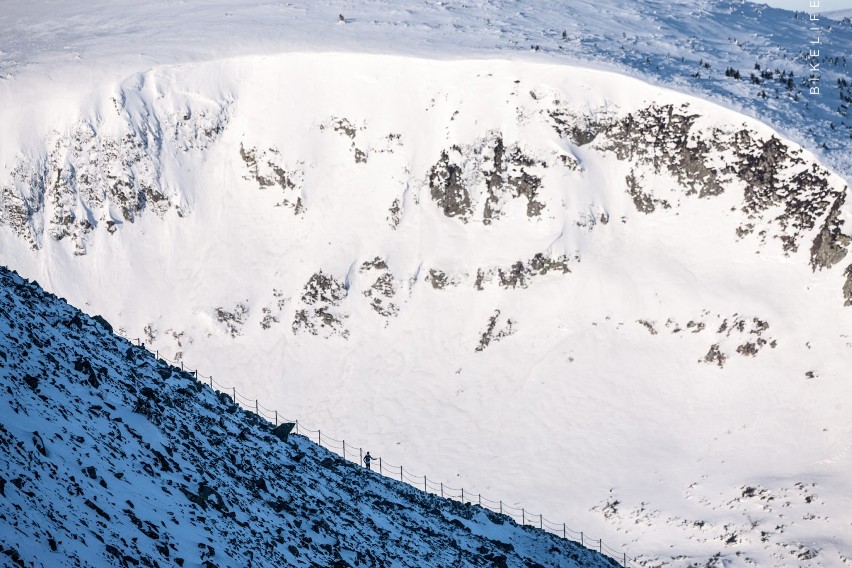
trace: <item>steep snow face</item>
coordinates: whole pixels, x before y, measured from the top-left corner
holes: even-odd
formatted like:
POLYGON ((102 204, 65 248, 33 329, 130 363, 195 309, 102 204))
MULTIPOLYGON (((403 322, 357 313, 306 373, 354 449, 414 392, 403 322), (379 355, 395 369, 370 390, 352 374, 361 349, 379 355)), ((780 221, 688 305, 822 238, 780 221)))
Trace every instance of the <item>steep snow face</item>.
POLYGON ((297 435, 284 442, 272 434, 272 425, 236 407, 227 395, 215 392, 145 351, 111 334, 108 325, 91 318, 0 267, 0 382, 6 394, 0 408, 0 521, 0 557, 7 566, 450 566, 524 566, 607 567, 616 563, 582 547, 539 530, 518 526, 506 516, 423 493, 343 460, 297 435))
POLYGON ((10 110, 9 135, 30 141, 4 153, 1 261, 116 323, 121 332, 305 423, 366 448, 378 448, 389 461, 563 520, 658 564, 753 563, 763 566, 838 565, 850 557, 849 365, 852 357, 852 276, 847 185, 805 151, 755 121, 709 103, 608 72, 506 61, 443 61, 348 54, 293 54, 156 68, 60 101, 53 95, 10 110))

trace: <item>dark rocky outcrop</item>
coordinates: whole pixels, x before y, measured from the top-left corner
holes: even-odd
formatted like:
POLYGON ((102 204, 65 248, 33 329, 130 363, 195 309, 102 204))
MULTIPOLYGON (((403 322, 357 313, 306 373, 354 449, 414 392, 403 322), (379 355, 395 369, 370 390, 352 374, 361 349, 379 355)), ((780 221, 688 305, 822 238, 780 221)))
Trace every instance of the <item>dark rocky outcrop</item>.
POLYGON ((841 231, 845 221, 840 218, 840 210, 844 203, 846 195, 845 193, 836 199, 822 227, 814 240, 811 250, 811 265, 814 270, 831 267, 840 262, 846 257, 852 238, 841 231))
POLYGON ((304 307, 296 311, 292 327, 294 333, 306 332, 313 335, 348 337, 349 331, 344 327, 343 322, 348 316, 339 309, 341 304, 348 294, 348 287, 342 282, 330 275, 320 271, 311 276, 305 287, 301 300, 304 307))

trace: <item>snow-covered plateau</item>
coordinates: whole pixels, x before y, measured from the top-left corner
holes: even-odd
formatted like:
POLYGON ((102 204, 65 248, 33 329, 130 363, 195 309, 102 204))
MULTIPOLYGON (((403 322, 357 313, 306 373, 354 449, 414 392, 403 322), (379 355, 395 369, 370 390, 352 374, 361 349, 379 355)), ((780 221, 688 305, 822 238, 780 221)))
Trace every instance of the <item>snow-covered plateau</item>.
MULTIPOLYGON (((807 98, 805 16, 747 3, 638 1, 597 8, 594 3, 512 2, 230 2, 98 3, 22 3, 1 16, 0 143, 0 261, 171 360, 196 368, 270 408, 397 464, 590 532, 649 566, 849 566, 852 558, 852 247, 849 128, 846 117, 845 59, 824 65, 824 98, 807 98), (758 75, 757 83, 724 75, 726 67, 758 75)), ((850 23, 833 21, 823 36, 832 48, 850 53, 850 23)))

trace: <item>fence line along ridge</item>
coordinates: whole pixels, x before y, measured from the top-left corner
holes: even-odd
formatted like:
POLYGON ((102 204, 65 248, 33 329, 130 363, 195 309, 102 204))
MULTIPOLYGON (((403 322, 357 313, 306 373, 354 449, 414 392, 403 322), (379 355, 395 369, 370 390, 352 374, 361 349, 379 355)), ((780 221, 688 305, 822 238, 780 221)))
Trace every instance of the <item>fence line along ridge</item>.
MULTIPOLYGON (((377 473, 403 483, 430 494, 472 505, 477 505, 493 512, 507 516, 519 524, 539 529, 576 543, 607 556, 626 568, 637 568, 636 557, 629 558, 625 552, 616 550, 599 539, 591 538, 582 531, 576 531, 568 527, 566 523, 558 523, 528 511, 523 507, 516 507, 502 501, 489 499, 478 493, 467 491, 463 488, 455 488, 405 470, 402 465, 393 465, 383 461, 382 456, 372 456, 374 463, 378 463, 377 473)), ((249 398, 239 394, 234 386, 229 387, 214 380, 212 375, 203 375, 199 371, 187 368, 182 361, 171 360, 154 351, 156 358, 171 366, 193 374, 198 381, 212 389, 230 396, 235 404, 244 410, 252 412, 277 426, 281 423, 288 422, 295 424, 294 433, 335 453, 345 460, 362 466, 364 453, 362 448, 346 443, 345 439, 337 439, 322 433, 320 429, 314 430, 305 427, 299 420, 287 418, 276 410, 261 405, 258 399, 249 398)), ((128 341, 144 348, 139 337, 134 340, 121 336, 128 341)))

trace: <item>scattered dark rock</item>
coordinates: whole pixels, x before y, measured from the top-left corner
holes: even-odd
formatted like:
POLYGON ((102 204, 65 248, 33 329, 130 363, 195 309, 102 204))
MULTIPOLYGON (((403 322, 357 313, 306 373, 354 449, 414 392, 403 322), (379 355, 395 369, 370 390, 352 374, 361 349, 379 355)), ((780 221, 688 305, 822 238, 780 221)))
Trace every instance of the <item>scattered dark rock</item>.
POLYGON ((627 185, 627 192, 631 197, 637 210, 642 213, 649 214, 654 212, 658 206, 667 209, 671 208, 670 204, 665 200, 656 199, 650 194, 644 191, 639 179, 637 179, 633 170, 624 178, 627 185))
POLYGON ((239 303, 230 311, 226 310, 222 307, 217 307, 215 311, 218 321, 223 324, 227 332, 234 338, 241 334, 241 330, 248 317, 249 309, 247 303, 239 303))
POLYGON ((109 522, 111 519, 110 515, 104 511, 98 506, 87 498, 84 502, 84 504, 96 512, 100 516, 109 522))
POLYGON ((649 331, 651 335, 657 335, 658 333, 653 324, 653 323, 646 320, 637 320, 637 324, 638 323, 645 327, 649 331))
POLYGON ((756 345, 752 342, 748 342, 737 347, 737 352, 745 356, 754 356, 758 353, 758 349, 756 345))
POLYGON ((157 401, 159 399, 156 395, 156 391, 152 388, 147 386, 141 388, 139 392, 144 397, 149 400, 157 401))
POLYGON ((447 217, 458 217, 464 221, 468 221, 473 211, 469 191, 462 179, 462 171, 461 167, 451 162, 447 151, 442 151, 441 156, 437 164, 430 169, 428 176, 428 182, 432 199, 437 203, 447 217))
POLYGON ((443 289, 450 285, 450 281, 448 277, 445 272, 438 270, 434 269, 430 269, 426 279, 431 284, 434 289, 443 289))
POLYGON ((321 331, 326 338, 337 334, 347 339, 349 332, 342 324, 347 315, 340 313, 336 310, 348 294, 348 286, 331 276, 320 271, 312 276, 306 285, 301 300, 308 307, 297 311, 292 326, 293 333, 305 331, 313 335, 320 335, 321 331))
POLYGON ((299 168, 289 168, 281 165, 282 157, 277 149, 271 148, 267 151, 260 151, 256 148, 246 148, 241 144, 240 155, 249 172, 249 176, 244 176, 244 179, 256 182, 260 190, 278 188, 283 195, 282 201, 275 205, 292 209, 295 215, 299 215, 304 209, 300 193, 304 174, 299 168))
POLYGON ((74 362, 74 369, 86 376, 90 385, 94 388, 98 388, 100 384, 94 369, 89 361, 79 356, 74 362))
POLYGON ((16 566, 23 568, 27 567, 25 563, 17 549, 10 548, 0 547, 0 553, 4 554, 16 566))
POLYGON ((24 381, 30 388, 34 390, 38 390, 39 381, 38 377, 26 374, 24 376, 24 381))
POLYGON ((37 431, 33 432, 32 439, 34 445, 39 453, 43 456, 47 456, 46 448, 43 439, 37 431))
POLYGON ((704 362, 709 363, 716 363, 720 368, 724 367, 727 357, 721 352, 719 344, 713 344, 710 348, 704 358, 704 362))
POLYGON ((502 329, 496 329, 498 319, 501 313, 498 308, 489 319, 486 329, 482 334, 479 343, 475 349, 476 352, 481 352, 493 342, 498 341, 515 333, 515 322, 511 319, 507 319, 502 329))

